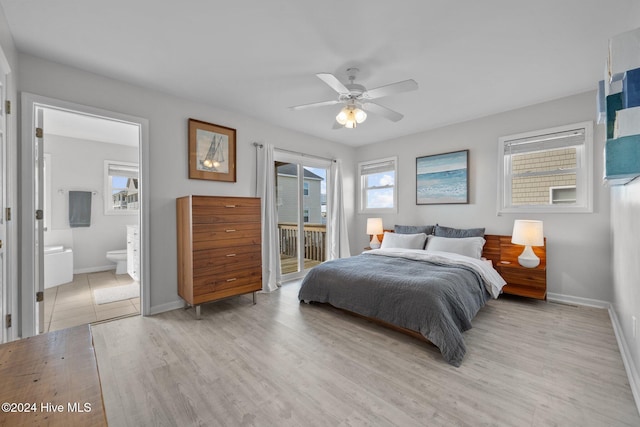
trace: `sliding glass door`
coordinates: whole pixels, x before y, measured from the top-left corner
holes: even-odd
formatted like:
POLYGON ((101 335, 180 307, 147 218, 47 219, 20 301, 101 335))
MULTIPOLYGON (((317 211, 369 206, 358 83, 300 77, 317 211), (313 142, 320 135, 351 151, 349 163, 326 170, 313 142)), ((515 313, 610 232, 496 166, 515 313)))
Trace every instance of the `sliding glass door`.
POLYGON ((326 257, 326 226, 328 221, 327 202, 327 181, 330 165, 328 161, 311 159, 286 153, 275 153, 276 192, 281 273, 284 280, 302 276, 305 271, 324 261, 326 257))

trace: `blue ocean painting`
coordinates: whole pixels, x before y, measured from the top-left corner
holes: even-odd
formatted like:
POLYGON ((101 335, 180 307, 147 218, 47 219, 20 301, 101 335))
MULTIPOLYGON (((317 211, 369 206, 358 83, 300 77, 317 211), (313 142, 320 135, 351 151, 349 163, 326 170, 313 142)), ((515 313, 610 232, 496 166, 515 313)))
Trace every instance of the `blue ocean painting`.
POLYGON ((439 155, 423 157, 417 159, 417 189, 416 200, 417 204, 463 203, 468 203, 467 151, 464 151, 439 155))

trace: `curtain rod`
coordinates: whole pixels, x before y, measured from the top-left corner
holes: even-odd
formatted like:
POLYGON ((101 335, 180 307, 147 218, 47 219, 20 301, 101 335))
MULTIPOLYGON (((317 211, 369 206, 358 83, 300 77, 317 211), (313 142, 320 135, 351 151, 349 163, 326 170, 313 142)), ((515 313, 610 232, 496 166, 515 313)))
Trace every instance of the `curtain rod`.
MULTIPOLYGON (((304 157, 317 158, 315 159, 325 160, 333 162, 336 162, 336 159, 332 159, 314 155, 308 154, 303 153, 285 149, 277 148, 274 147, 274 150, 291 154, 298 155, 304 157)), ((257 148, 262 148, 263 144, 255 142, 253 142, 253 146, 257 148)))

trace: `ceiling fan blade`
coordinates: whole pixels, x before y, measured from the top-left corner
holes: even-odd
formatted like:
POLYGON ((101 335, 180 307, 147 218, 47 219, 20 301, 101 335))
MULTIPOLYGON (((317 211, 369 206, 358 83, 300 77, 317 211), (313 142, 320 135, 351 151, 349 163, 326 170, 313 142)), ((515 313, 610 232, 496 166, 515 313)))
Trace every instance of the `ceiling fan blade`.
POLYGON ((340 101, 338 100, 332 100, 328 101, 316 102, 314 103, 306 104, 288 107, 292 110, 301 110, 309 108, 333 105, 340 103, 340 101))
POLYGON ((397 112, 388 108, 372 102, 366 102, 362 104, 362 109, 366 111, 377 115, 382 116, 394 122, 396 122, 400 120, 404 117, 403 114, 397 112))
POLYGON ((342 129, 345 127, 339 123, 335 120, 334 120, 332 128, 333 129, 335 130, 342 129))
POLYGON ((333 74, 327 73, 319 73, 315 75, 322 80, 335 91, 339 94, 349 94, 350 92, 333 74))
POLYGON ((418 89, 418 84, 414 80, 410 79, 375 88, 365 92, 361 95, 362 99, 374 99, 384 97, 403 92, 412 91, 418 89))

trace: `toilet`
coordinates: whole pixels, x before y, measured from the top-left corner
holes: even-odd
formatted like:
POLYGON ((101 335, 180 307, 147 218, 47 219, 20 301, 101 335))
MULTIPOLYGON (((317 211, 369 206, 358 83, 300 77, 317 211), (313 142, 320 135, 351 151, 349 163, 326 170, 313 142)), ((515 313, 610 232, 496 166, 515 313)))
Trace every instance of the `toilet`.
POLYGON ((116 263, 116 270, 115 274, 127 274, 127 252, 126 248, 121 250, 116 250, 106 252, 106 258, 110 261, 116 263))

